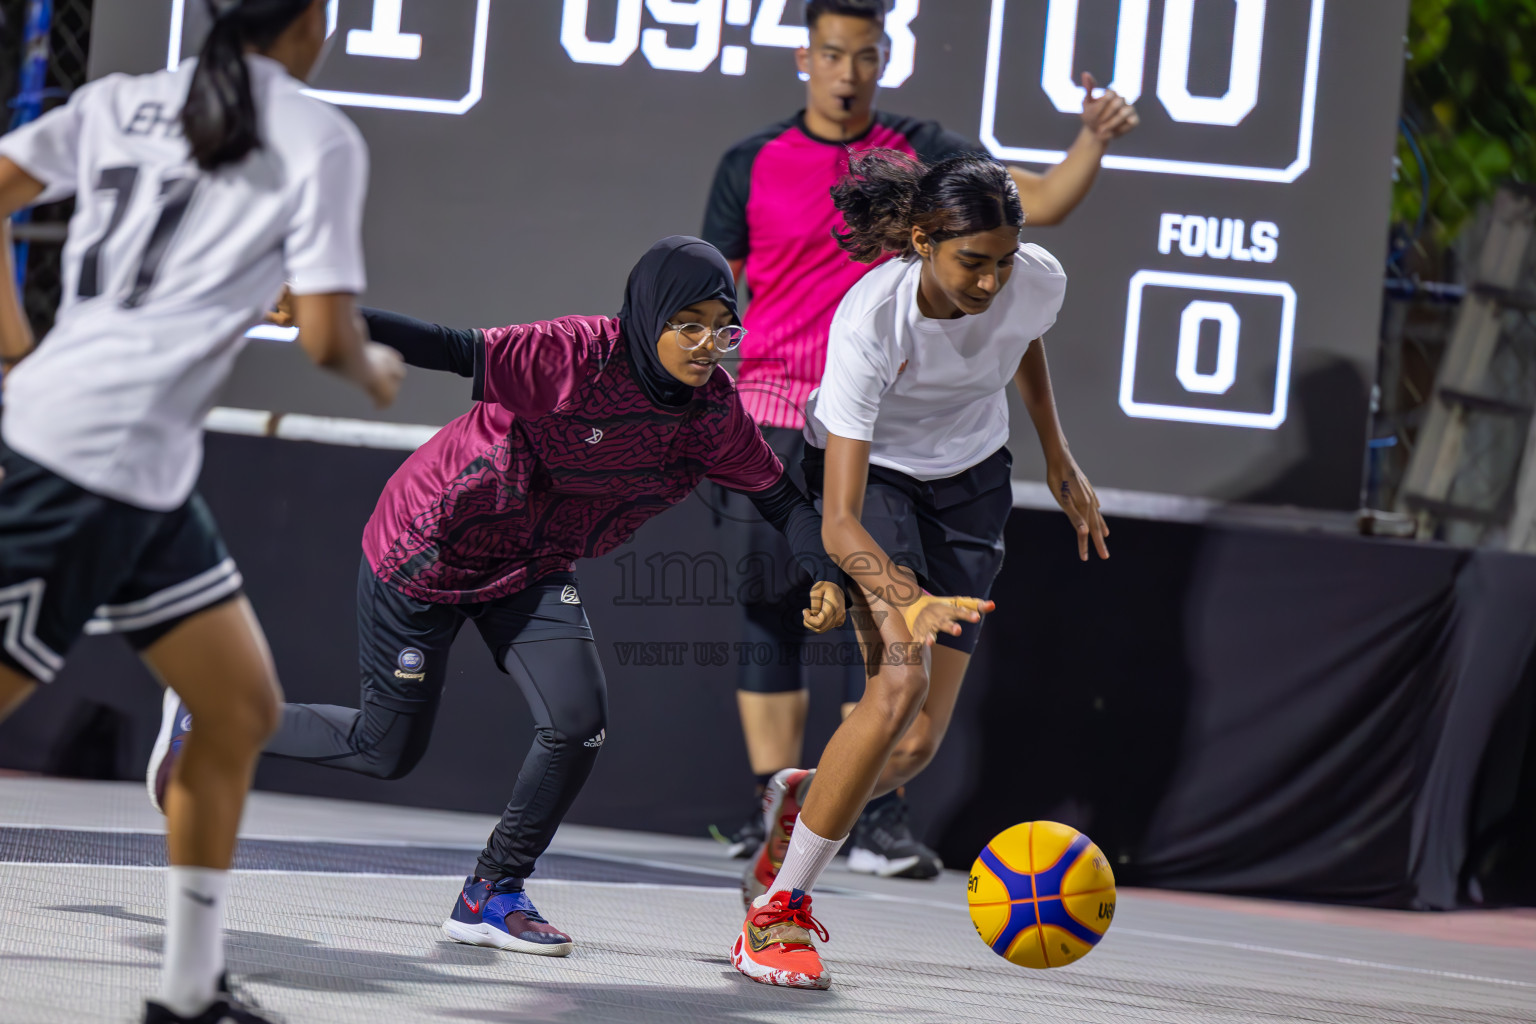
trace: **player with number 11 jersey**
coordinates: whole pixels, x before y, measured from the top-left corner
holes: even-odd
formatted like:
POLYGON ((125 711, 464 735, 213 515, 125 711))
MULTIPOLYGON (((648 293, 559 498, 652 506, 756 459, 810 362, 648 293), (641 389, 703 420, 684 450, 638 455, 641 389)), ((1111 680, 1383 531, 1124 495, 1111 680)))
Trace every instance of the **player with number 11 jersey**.
POLYGON ((404 370, 394 351, 367 343, 354 304, 365 285, 361 238, 368 155, 359 133, 341 113, 301 92, 324 47, 327 26, 324 0, 219 0, 201 55, 174 72, 107 77, 77 90, 66 105, 0 139, 0 226, 28 204, 77 198, 64 255, 64 296, 55 327, 37 347, 14 285, 8 231, 0 239, 0 359, 6 372, 0 452, 0 616, 9 621, 0 641, 0 719, 56 675, 80 634, 121 633, 200 721, 197 738, 173 729, 181 715, 166 715, 153 764, 175 747, 177 769, 149 780, 167 816, 166 940, 160 993, 145 1006, 145 1024, 215 1021, 262 1024, 263 1018, 235 1003, 224 980, 223 915, 237 827, 258 752, 276 722, 280 692, 262 631, 241 592, 242 578, 194 486, 202 461, 202 425, 245 339, 288 277, 309 354, 388 405, 404 370))

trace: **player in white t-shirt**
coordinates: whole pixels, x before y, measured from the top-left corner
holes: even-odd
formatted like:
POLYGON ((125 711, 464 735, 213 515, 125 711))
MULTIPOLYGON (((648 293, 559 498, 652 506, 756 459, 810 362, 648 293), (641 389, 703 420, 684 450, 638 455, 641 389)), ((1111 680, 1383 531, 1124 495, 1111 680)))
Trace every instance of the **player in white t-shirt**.
POLYGON ((59 672, 80 633, 122 633, 198 719, 195 739, 163 727, 159 743, 183 743, 165 798, 169 860, 166 948, 160 995, 146 1005, 146 1022, 260 1022, 262 1018, 234 1004, 223 982, 223 908, 238 823, 256 759, 279 719, 281 696, 266 642, 208 510, 194 490, 202 459, 202 423, 252 327, 289 277, 304 345, 316 362, 362 386, 381 406, 392 402, 404 371, 394 350, 368 343, 353 301, 365 285, 360 235, 368 169, 367 146, 344 115, 300 91, 324 49, 328 26, 324 0, 209 0, 216 21, 200 57, 174 72, 109 77, 80 88, 66 105, 0 139, 0 223, 30 204, 77 197, 64 257, 64 296, 54 330, 36 347, 16 292, 8 230, 0 252, 0 361, 6 370, 0 435, 0 613, 0 718, 59 672))
POLYGON ((804 467, 808 489, 822 502, 824 547, 855 583, 850 610, 868 661, 864 695, 829 742, 815 773, 792 768, 777 774, 765 794, 765 825, 774 830, 744 880, 744 895, 753 900, 732 957, 737 968, 758 981, 799 987, 825 987, 830 981, 811 940, 826 933, 811 916, 809 890, 847 836, 868 798, 896 790, 926 767, 947 729, 1003 554, 1003 531, 1012 503, 1007 386, 1016 384, 1043 445, 1051 490, 1077 530, 1080 557, 1108 557, 1105 525, 1092 487, 1074 462, 1057 417, 1042 339, 1061 309, 1067 279, 1056 259, 1037 245, 1019 245, 1024 210, 1006 168, 983 156, 960 156, 930 167, 900 153, 877 150, 851 156, 850 173, 832 192, 848 229, 838 240, 855 259, 870 263, 890 253, 900 256, 868 274, 844 297, 832 325, 824 377, 808 403, 804 467), (781 865, 769 858, 774 847, 784 851, 781 865))

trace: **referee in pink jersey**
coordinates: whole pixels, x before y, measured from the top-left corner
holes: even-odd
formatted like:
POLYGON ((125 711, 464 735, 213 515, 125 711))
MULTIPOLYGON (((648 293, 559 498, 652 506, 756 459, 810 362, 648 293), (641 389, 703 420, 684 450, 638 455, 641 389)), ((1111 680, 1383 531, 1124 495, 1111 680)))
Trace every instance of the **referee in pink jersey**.
MULTIPOLYGON (((982 148, 938 124, 875 110, 878 85, 889 55, 884 0, 807 0, 805 17, 811 45, 796 52, 799 70, 808 76, 806 109, 743 140, 723 155, 711 190, 702 235, 722 252, 751 297, 737 381, 741 399, 799 486, 804 404, 823 376, 831 320, 846 292, 876 265, 854 262, 839 248, 832 232, 840 222, 829 191, 847 172, 850 151, 879 148, 901 151, 929 163, 982 148)), ((743 665, 738 681, 738 702, 750 761, 759 793, 777 770, 800 765, 809 699, 799 649, 811 636, 799 622, 809 584, 778 533, 764 522, 744 526, 749 551, 770 554, 746 589, 742 640, 769 644, 778 655, 767 665, 743 665)), ((1009 169, 1031 226, 1059 224, 1089 192, 1108 143, 1138 125, 1136 110, 1111 90, 1096 91, 1093 76, 1084 74, 1083 128, 1064 160, 1042 175, 1015 166, 1009 169)), ((901 791, 871 801, 848 841, 849 863, 854 870, 899 877, 933 877, 942 868, 938 856, 912 836, 901 791)), ((755 800, 744 824, 729 837, 732 857, 755 855, 765 836, 755 800)), ((864 687, 863 663, 855 657, 845 672, 844 714, 858 702, 864 687)))

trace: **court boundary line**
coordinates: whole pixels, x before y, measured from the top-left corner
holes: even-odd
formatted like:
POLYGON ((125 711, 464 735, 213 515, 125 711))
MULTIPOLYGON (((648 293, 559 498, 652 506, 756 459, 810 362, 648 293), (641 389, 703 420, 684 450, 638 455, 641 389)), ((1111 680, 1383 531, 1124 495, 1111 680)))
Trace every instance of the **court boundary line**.
MULTIPOLYGON (((1448 971, 1273 947, 1251 943, 1178 935, 1123 926, 1106 933, 1205 946, 1392 972, 1536 990, 1536 983, 1503 978, 1448 971)), ((241 875, 392 879, 444 882, 460 880, 460 875, 440 875, 265 869, 232 869, 230 874, 241 875)), ((719 893, 737 896, 730 888, 660 883, 583 881, 566 879, 540 879, 538 884, 552 886, 588 886, 602 888, 719 893)), ((821 894, 940 908, 956 912, 968 910, 948 903, 881 894, 828 888, 819 890, 821 894)), ((0 861, 0 866, 53 869, 83 867, 79 864, 0 861)), ((140 865, 87 865, 94 868, 129 871, 164 871, 163 867, 140 865)))
MULTIPOLYGON (((385 847, 399 849, 429 849, 476 853, 483 848, 483 842, 467 843, 437 842, 421 840, 404 840, 349 838, 326 838, 250 833, 241 833, 237 839, 264 842, 322 844, 363 847, 385 847)), ((635 858, 609 853, 579 852, 553 847, 545 852, 564 856, 724 878, 740 879, 740 871, 710 867, 694 867, 671 862, 635 858)), ((164 831, 134 827, 27 824, 0 822, 0 829, 73 832, 100 834, 164 837, 164 831)), ((0 861, 0 863, 36 863, 30 862, 0 861)))
MULTIPOLYGON (((275 876, 299 876, 321 878, 451 882, 462 886, 464 874, 422 874, 391 872, 373 872, 273 869, 253 869, 231 868, 228 873, 232 875, 275 876)), ((589 886, 603 888, 655 890, 729 894, 733 899, 739 900, 737 889, 720 886, 688 885, 677 883, 621 882, 569 879, 537 878, 538 886, 589 886)), ((67 862, 0 861, 0 867, 31 867, 55 870, 88 868, 119 871, 165 871, 167 866, 110 864, 83 864, 67 862)), ((837 894, 858 895, 853 893, 839 892, 837 894)))

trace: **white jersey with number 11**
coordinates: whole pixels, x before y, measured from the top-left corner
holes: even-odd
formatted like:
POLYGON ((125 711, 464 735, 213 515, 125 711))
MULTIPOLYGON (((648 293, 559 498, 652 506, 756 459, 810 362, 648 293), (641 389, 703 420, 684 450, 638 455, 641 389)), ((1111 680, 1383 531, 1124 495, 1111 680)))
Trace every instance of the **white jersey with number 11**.
POLYGON ((77 197, 64 254, 63 297, 55 328, 8 377, 0 429, 8 446, 88 490, 144 508, 170 511, 187 499, 202 464, 201 426, 252 327, 288 278, 296 294, 359 293, 365 288, 361 227, 368 172, 367 148, 355 126, 334 107, 302 94, 302 85, 273 59, 247 56, 263 146, 238 163, 205 173, 192 161, 178 121, 197 62, 186 62, 177 71, 105 78, 77 90, 68 104, 0 139, 0 153, 46 186, 41 202, 77 197))

